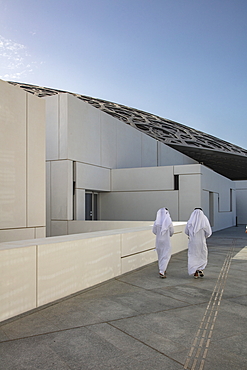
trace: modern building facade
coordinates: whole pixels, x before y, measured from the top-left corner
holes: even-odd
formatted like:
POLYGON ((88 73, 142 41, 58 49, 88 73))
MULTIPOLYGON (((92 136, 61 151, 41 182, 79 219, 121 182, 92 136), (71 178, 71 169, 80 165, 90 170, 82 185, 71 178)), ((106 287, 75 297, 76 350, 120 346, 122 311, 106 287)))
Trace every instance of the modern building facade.
MULTIPOLYGON (((141 111, 114 103, 57 90, 16 83, 1 82, 1 97, 5 103, 1 108, 1 126, 6 127, 6 122, 14 122, 12 128, 4 129, 3 149, 6 154, 9 141, 13 147, 23 151, 23 159, 20 165, 14 161, 16 171, 22 167, 21 175, 23 186, 19 188, 14 202, 7 193, 7 177, 3 178, 2 212, 0 230, 3 242, 7 230, 34 229, 40 231, 46 226, 46 236, 66 235, 68 222, 84 220, 141 221, 154 220, 157 209, 163 206, 168 207, 174 221, 186 221, 194 207, 202 207, 209 218, 214 231, 235 225, 237 220, 240 224, 247 222, 247 213, 243 205, 247 192, 247 151, 239 147, 172 121, 141 111), (16 222, 7 217, 4 193, 7 197, 9 209, 15 209, 19 196, 24 198, 17 209, 26 215, 25 220, 16 222), (28 197, 32 197, 38 202, 34 208, 37 217, 34 222, 29 220, 32 214, 28 207, 34 204, 28 197), (13 127, 23 127, 23 141, 18 141, 19 133, 13 134, 13 127), (44 128, 46 124, 46 176, 44 171, 44 128), (29 130, 36 128, 38 133, 33 140, 29 130), (37 181, 30 180, 28 174, 30 170, 34 174, 37 181), (46 223, 44 220, 45 194, 46 192, 46 223), (46 191, 43 184, 46 177, 46 191)), ((2 160, 3 174, 8 170, 10 162, 2 160)), ((14 158, 19 157, 16 149, 14 158)), ((18 182, 17 177, 13 177, 14 181, 18 182)))
POLYGON ((0 80, 0 241, 7 241, 45 237, 46 233, 45 196, 45 101, 14 86, 0 80))

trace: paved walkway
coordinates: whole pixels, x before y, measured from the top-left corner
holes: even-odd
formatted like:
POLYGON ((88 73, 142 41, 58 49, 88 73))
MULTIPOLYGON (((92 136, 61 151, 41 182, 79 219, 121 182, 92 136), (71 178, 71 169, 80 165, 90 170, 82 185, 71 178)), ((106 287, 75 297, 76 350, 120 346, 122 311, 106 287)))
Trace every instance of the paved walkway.
POLYGON ((244 225, 216 232, 208 241, 209 253, 209 261, 204 278, 196 279, 187 275, 187 251, 181 252, 173 256, 169 265, 167 279, 159 279, 156 262, 135 271, 116 278, 56 303, 0 324, 0 370, 7 370, 70 370, 94 369, 167 370, 185 369, 202 370, 238 370, 247 369, 247 250, 247 236, 244 225))

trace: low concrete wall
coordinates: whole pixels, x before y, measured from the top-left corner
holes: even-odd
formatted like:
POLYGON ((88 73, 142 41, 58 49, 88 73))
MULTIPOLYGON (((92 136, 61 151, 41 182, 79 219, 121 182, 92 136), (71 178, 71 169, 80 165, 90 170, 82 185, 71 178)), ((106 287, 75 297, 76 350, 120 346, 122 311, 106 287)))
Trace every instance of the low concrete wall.
MULTIPOLYGON (((157 256, 154 250, 155 237, 151 231, 151 225, 140 227, 102 231, 47 238, 5 243, 0 243, 0 268, 1 274, 0 297, 0 321, 4 320, 64 297, 155 261, 157 256)), ((173 254, 187 248, 187 237, 184 233, 185 223, 174 223, 175 233, 172 239, 173 254)))
POLYGON ((69 221, 63 220, 64 221, 51 221, 51 236, 67 235, 81 233, 109 230, 121 229, 141 227, 148 226, 152 226, 153 221, 102 221, 94 220, 96 221, 73 220, 69 221))

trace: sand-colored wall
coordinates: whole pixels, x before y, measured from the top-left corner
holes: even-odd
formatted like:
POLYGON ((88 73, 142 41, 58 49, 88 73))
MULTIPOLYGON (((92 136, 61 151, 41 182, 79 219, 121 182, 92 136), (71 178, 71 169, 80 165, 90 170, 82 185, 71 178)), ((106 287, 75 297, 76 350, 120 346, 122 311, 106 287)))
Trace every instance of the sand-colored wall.
POLYGON ((6 241, 41 237, 45 236, 45 124, 45 101, 28 93, 21 89, 1 80, 0 81, 0 184, 1 189, 0 206, 0 242, 6 241))
MULTIPOLYGON (((0 297, 0 321, 4 320, 77 292, 157 260, 157 256, 154 250, 155 237, 152 233, 151 226, 144 225, 133 228, 110 230, 39 239, 5 243, 0 243, 0 268, 1 274, 0 297)), ((187 248, 187 236, 183 233, 185 224, 181 223, 175 224, 175 233, 172 238, 173 254, 187 248)))

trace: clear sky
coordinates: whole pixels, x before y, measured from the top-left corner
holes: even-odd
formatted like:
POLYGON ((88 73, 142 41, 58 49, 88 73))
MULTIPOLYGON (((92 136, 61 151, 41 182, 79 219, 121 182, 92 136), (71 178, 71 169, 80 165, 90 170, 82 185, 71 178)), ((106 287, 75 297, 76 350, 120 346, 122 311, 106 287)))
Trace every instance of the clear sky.
POLYGON ((0 0, 0 79, 9 80, 55 88, 111 101, 152 113, 178 122, 205 132, 247 149, 247 0, 0 0))

